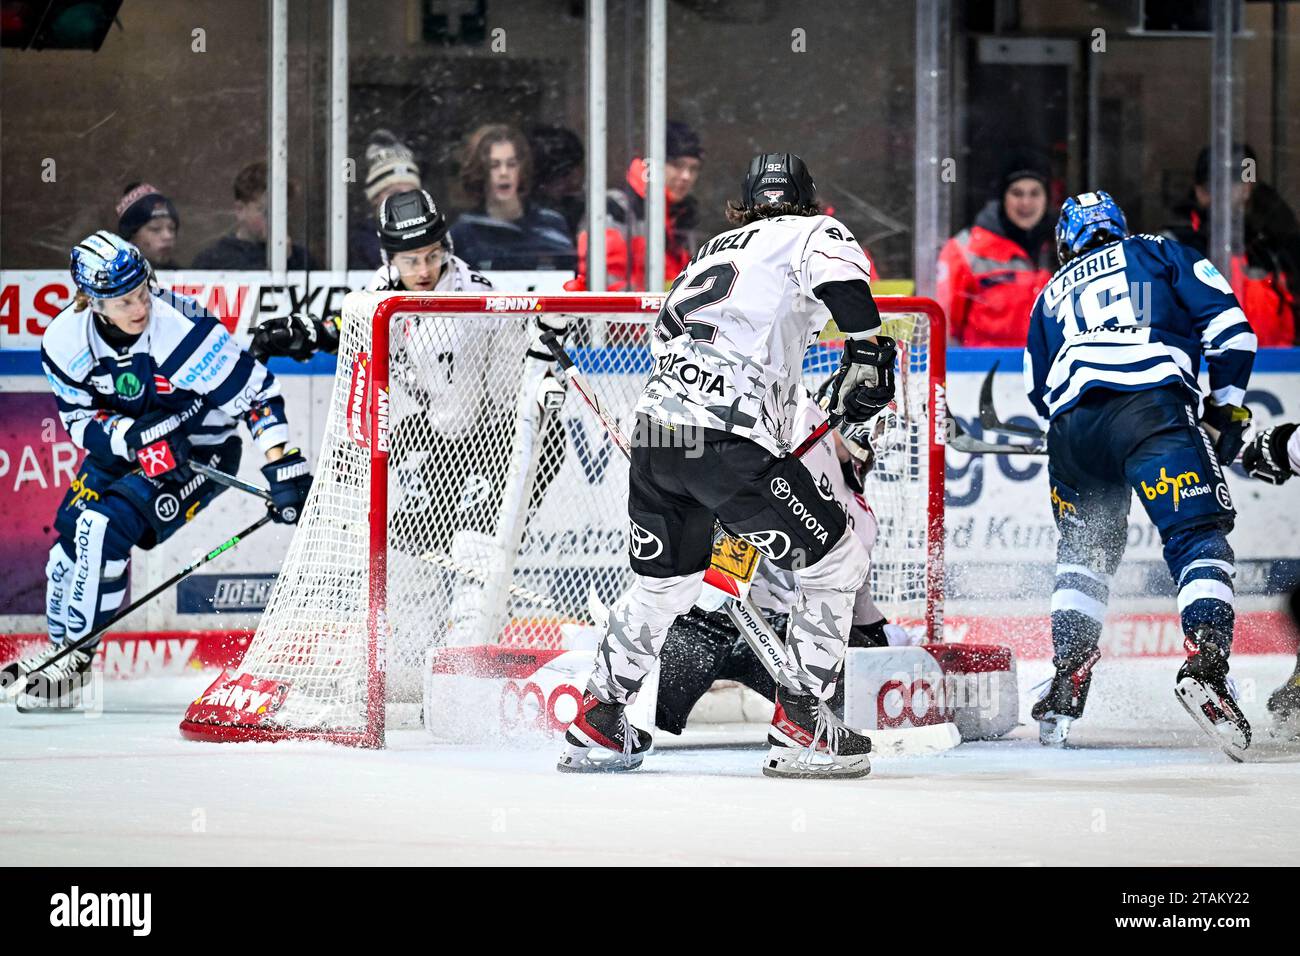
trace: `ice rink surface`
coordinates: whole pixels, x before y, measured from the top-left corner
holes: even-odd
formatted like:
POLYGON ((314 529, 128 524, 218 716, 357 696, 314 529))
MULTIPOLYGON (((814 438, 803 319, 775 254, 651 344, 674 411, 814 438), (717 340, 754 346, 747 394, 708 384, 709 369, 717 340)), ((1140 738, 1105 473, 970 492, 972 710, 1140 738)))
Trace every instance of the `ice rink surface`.
MULTIPOLYGON (((932 864, 1097 865, 1293 864, 1300 841, 1300 751, 1270 742, 1263 701, 1295 664, 1289 655, 1235 659, 1234 670, 1258 743, 1252 763, 1235 765, 1200 734, 1172 697, 1175 659, 1103 661, 1096 669, 1088 716, 1076 725, 1072 750, 1046 751, 1027 723, 1003 741, 966 744, 939 757, 875 759, 871 777, 860 781, 776 781, 760 776, 761 748, 699 745, 660 750, 635 774, 564 776, 553 770, 558 747, 499 749, 436 745, 421 729, 391 731, 388 751, 362 752, 320 743, 217 745, 183 741, 176 728, 185 705, 212 677, 107 682, 103 715, 17 715, 11 704, 0 710, 0 826, 12 864, 704 864, 932 864)), ((1034 661, 1020 666, 1022 720, 1049 665, 1034 661)))

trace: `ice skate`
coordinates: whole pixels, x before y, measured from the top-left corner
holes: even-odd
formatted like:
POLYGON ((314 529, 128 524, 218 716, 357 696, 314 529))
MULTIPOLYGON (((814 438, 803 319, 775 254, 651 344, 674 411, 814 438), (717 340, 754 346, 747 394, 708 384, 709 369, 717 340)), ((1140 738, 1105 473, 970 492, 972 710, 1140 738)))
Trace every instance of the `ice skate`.
POLYGON ((1043 746, 1065 747, 1073 724, 1083 713, 1094 667, 1102 654, 1095 647, 1083 657, 1073 657, 1058 662, 1049 686, 1032 708, 1031 715, 1039 724, 1039 741, 1043 746))
POLYGON ((1298 661, 1296 669, 1283 684, 1270 694, 1267 704, 1267 708, 1273 719, 1271 734, 1274 738, 1285 741, 1300 741, 1300 661, 1298 661))
POLYGON ((27 676, 39 668, 47 661, 63 651, 64 644, 50 642, 37 652, 10 664, 0 670, 0 694, 14 697, 20 694, 24 688, 27 676))
POLYGON ((780 688, 777 692, 776 708, 768 734, 769 750, 762 767, 765 776, 802 779, 859 779, 870 774, 871 738, 849 728, 834 714, 829 703, 820 701, 811 694, 801 695, 780 688))
POLYGON ((22 713, 44 710, 75 709, 81 706, 82 690, 92 679, 91 666, 94 654, 93 650, 76 649, 44 669, 24 678, 24 686, 17 698, 17 710, 22 713))
POLYGON ((558 771, 575 773, 596 772, 620 772, 637 769, 652 746, 652 738, 650 734, 633 726, 627 718, 624 705, 604 703, 589 692, 584 696, 581 710, 565 733, 565 748, 557 765, 558 771))
POLYGON ((1197 724, 1235 761, 1242 762, 1251 742, 1251 727, 1239 707, 1228 674, 1229 667, 1228 658, 1217 643, 1207 640, 1203 630, 1188 638, 1187 645, 1191 653, 1178 672, 1175 691, 1178 700, 1197 724))

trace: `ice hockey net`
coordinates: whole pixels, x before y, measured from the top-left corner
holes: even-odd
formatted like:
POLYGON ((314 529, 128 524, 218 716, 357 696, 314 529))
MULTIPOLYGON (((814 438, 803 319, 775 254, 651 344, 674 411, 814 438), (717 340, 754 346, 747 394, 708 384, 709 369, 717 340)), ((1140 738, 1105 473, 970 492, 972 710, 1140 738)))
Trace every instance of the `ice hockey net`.
MULTIPOLYGON (((212 740, 319 738, 367 746, 383 746, 386 704, 419 699, 427 652, 450 643, 558 647, 565 622, 587 621, 590 590, 609 603, 626 586, 626 464, 575 393, 550 418, 541 418, 535 394, 547 365, 524 358, 534 317, 545 312, 569 316, 568 349, 607 405, 620 417, 630 412, 650 366, 646 337, 663 296, 634 294, 514 295, 353 293, 345 301, 336 380, 312 490, 265 612, 237 673, 196 701, 180 726, 187 737, 212 740)), ((874 598, 890 618, 940 639, 942 616, 944 362, 943 312, 931 299, 879 296, 885 331, 899 341, 897 402, 878 422, 877 461, 864 493, 880 524, 871 580, 874 598)), ((813 389, 839 365, 842 343, 826 338, 808 350, 805 380, 813 389)))

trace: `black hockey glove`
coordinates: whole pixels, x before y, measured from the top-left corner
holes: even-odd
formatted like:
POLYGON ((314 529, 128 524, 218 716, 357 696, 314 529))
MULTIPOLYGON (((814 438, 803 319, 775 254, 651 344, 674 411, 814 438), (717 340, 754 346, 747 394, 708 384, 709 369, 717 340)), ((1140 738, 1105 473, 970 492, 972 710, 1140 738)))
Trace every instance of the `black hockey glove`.
POLYGON ((197 421, 204 406, 203 399, 197 399, 181 411, 162 410, 140 417, 127 427, 124 438, 130 458, 137 461, 146 476, 156 477, 183 466, 190 458, 191 446, 186 433, 189 423, 197 421))
POLYGON ((308 361, 317 350, 336 354, 339 341, 337 317, 331 316, 322 321, 307 315, 272 316, 262 321, 254 330, 250 352, 257 361, 265 363, 269 357, 285 356, 300 361, 308 361))
POLYGON ((896 359, 896 341, 886 336, 878 336, 876 343, 852 339, 846 340, 841 366, 831 381, 829 413, 840 416, 850 422, 865 422, 889 405, 895 394, 894 364, 896 359))
POLYGON ((1297 424, 1284 424, 1261 431, 1247 447, 1242 457, 1243 468, 1251 477, 1277 485, 1286 482, 1293 474, 1287 446, 1297 428, 1297 424))
POLYGON ((289 448, 279 460, 262 465, 262 471, 267 480, 272 500, 270 505, 275 521, 287 524, 297 524, 313 480, 308 463, 297 448, 289 448))
POLYGON ((1204 411, 1201 421, 1214 444, 1214 450, 1221 464, 1228 466, 1234 463, 1245 441, 1245 433, 1250 424, 1251 414, 1249 408, 1232 405, 1219 405, 1211 400, 1206 402, 1204 411))

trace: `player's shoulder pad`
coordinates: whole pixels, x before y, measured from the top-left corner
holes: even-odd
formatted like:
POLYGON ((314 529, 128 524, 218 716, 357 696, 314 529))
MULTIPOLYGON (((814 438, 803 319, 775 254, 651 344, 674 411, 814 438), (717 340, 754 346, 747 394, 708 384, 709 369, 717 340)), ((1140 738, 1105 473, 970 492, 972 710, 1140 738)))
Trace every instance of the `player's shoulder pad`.
POLYGON ((365 287, 365 291, 379 292, 396 290, 396 286, 390 281, 390 267, 385 265, 380 265, 365 287))
POLYGON ((72 303, 59 312, 46 328, 41 341, 42 359, 69 380, 77 382, 85 381, 94 364, 90 346, 90 332, 93 313, 89 307, 78 312, 72 303))
POLYGON ((189 337, 196 344, 221 325, 215 316, 198 303, 195 299, 166 290, 156 290, 154 294, 151 323, 152 351, 155 356, 161 359, 171 355, 189 337))
POLYGON ((823 235, 830 239, 837 241, 857 244, 856 238, 846 226, 834 217, 829 215, 820 215, 812 218, 815 223, 812 228, 812 233, 823 235))
POLYGON ((472 292, 479 291, 493 291, 495 287, 487 277, 469 267, 468 263, 453 254, 451 258, 451 265, 454 272, 452 290, 472 292))

